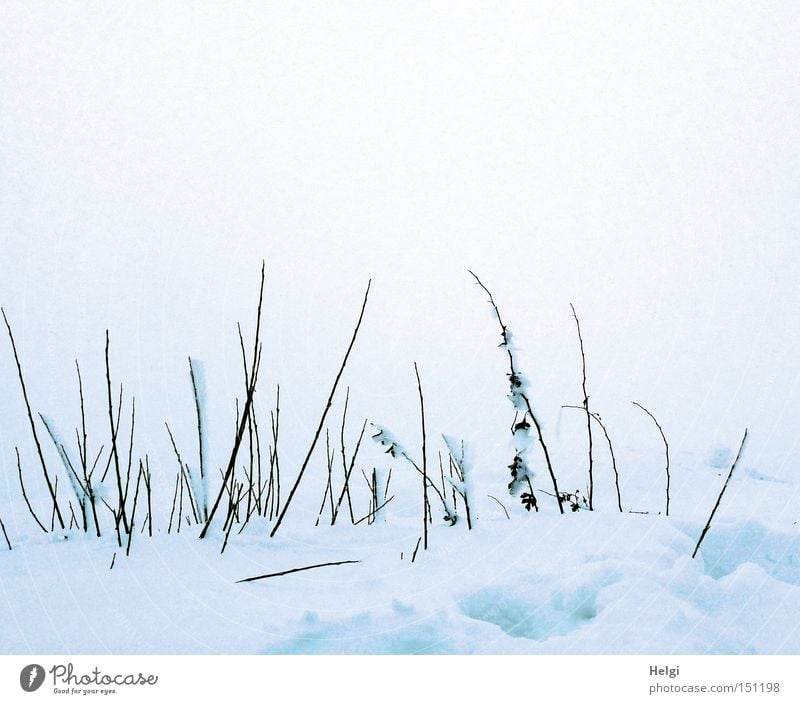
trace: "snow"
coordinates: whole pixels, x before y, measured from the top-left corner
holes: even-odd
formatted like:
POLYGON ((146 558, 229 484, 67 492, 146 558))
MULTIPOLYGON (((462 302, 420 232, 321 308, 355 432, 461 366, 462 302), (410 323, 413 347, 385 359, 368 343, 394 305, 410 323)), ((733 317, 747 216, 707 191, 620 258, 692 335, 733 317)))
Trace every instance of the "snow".
MULTIPOLYGON (((106 466, 110 440, 103 344, 108 329, 114 396, 125 385, 119 436, 126 461, 134 396, 137 416, 132 467, 147 457, 153 476, 154 537, 135 533, 129 558, 117 547, 109 510, 101 506, 102 539, 71 530, 43 533, 27 512, 17 481, 17 447, 32 505, 48 527, 50 507, 5 331, 0 326, 0 514, 13 549, 0 538, 0 653, 800 653, 798 512, 800 289, 797 8, 712 2, 699 13, 694 3, 459 3, 458 13, 439 3, 195 3, 170 6, 150 0, 138 13, 118 3, 0 4, 0 95, 13 97, 0 113, 0 302, 14 330, 43 451, 65 507, 77 492, 38 414, 77 469, 74 428, 80 424, 75 359, 83 376, 90 462, 102 451, 95 481, 106 466), (368 515, 370 496, 361 471, 390 482, 388 502, 371 524, 318 516, 327 478, 322 437, 279 533, 263 518, 232 530, 225 552, 220 518, 203 541, 197 524, 166 534, 177 463, 165 425, 167 421, 195 492, 215 494, 244 392, 237 320, 250 351, 259 266, 266 260, 262 365, 255 397, 265 466, 270 456, 270 415, 280 383, 280 462, 285 499, 306 453, 355 322, 366 280, 373 282, 362 328, 329 414, 334 496, 343 485, 338 440, 348 388, 347 451, 352 453, 365 417, 382 436, 364 444, 353 472, 355 518, 368 515), (559 515, 537 433, 509 430, 530 404, 541 424, 561 491, 587 497, 586 420, 582 405, 581 359, 570 302, 580 314, 590 407, 609 429, 620 475, 621 513, 604 438, 595 435, 593 510, 559 515), (473 531, 462 518, 447 526, 434 492, 428 551, 419 547, 422 519, 421 447, 417 365, 424 390, 430 474, 439 486, 438 462, 466 443, 465 481, 448 485, 469 493, 473 531), (727 474, 745 425, 752 436, 696 559, 690 557, 727 474), (528 512, 508 491, 509 466, 518 450, 540 509, 528 512), (670 441, 670 516, 665 514, 664 449, 656 427, 631 401, 651 409, 670 441), (186 358, 196 374, 205 440, 201 483, 196 410, 186 358), (243 584, 240 579, 340 560, 360 560, 243 584), (469 269, 489 287, 508 330, 505 348, 497 318, 469 269), (509 348, 522 384, 509 395, 509 348)), ((116 499, 113 468, 106 482, 92 482, 99 501, 116 499)))
MULTIPOLYGON (((20 516, 11 521, 13 552, 3 551, 0 648, 3 652, 94 653, 579 653, 800 653, 800 624, 788 615, 800 611, 800 539, 794 526, 732 520, 730 504, 708 534, 696 560, 690 557, 704 522, 683 517, 598 511, 557 514, 555 507, 530 515, 509 504, 511 521, 489 499, 476 501, 479 515, 471 532, 462 521, 452 528, 436 520, 430 531, 430 549, 410 559, 420 528, 417 520, 392 513, 392 503, 374 525, 293 525, 271 540, 267 536, 267 522, 251 524, 243 535, 234 535, 222 556, 220 532, 198 541, 196 529, 151 538, 135 536, 131 557, 125 559, 110 534, 98 541, 73 532, 64 537, 33 532, 32 521, 20 516), (249 577, 321 563, 357 559, 357 564, 335 565, 243 584, 234 583, 249 577)), ((740 476, 737 483, 759 486, 747 476, 740 476)))

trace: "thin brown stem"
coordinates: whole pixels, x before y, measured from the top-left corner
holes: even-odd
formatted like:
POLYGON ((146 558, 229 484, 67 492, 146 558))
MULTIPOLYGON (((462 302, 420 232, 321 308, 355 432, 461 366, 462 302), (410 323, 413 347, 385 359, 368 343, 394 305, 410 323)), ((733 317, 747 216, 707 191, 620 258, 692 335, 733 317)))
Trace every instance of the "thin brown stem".
POLYGON ((206 483, 205 466, 204 435, 202 419, 202 413, 200 397, 198 387, 197 373, 195 369, 195 362, 190 356, 188 360, 197 420, 198 450, 198 455, 201 486, 202 487, 201 508, 203 521, 207 518, 208 510, 208 500, 206 483))
POLYGON ((584 397, 583 406, 587 416, 588 450, 588 475, 589 479, 588 496, 588 506, 589 510, 593 510, 593 495, 594 491, 593 474, 593 440, 591 418, 589 408, 589 399, 587 391, 586 372, 586 360, 583 341, 579 319, 572 303, 570 305, 576 324, 582 362, 582 388, 584 397))
POLYGON ((147 503, 147 521, 149 537, 152 537, 153 526, 152 525, 152 507, 151 484, 151 471, 149 465, 149 457, 145 454, 145 471, 143 477, 145 484, 147 503))
POLYGON ((256 473, 255 483, 258 488, 258 492, 254 495, 256 512, 258 515, 262 515, 264 506, 263 501, 262 466, 262 458, 259 428, 255 405, 252 406, 251 413, 254 432, 256 455, 256 473))
POLYGON ((10 324, 2 307, 0 307, 1 312, 6 325, 15 360, 20 384, 31 430, 44 477, 53 502, 53 510, 61 528, 65 527, 64 521, 59 507, 57 502, 55 488, 48 472, 42 449, 36 429, 24 379, 23 373, 15 342, 10 324))
POLYGON ((366 289, 360 313, 351 340, 333 384, 313 439, 299 472, 275 525, 269 536, 273 538, 281 525, 308 465, 324 425, 327 414, 332 404, 335 393, 356 340, 362 322, 368 299, 371 283, 370 279, 366 289))
POLYGON ((262 261, 261 277, 254 346, 252 365, 244 408, 239 420, 233 446, 227 467, 223 477, 223 482, 207 518, 199 537, 203 539, 207 534, 225 491, 225 486, 231 479, 236 465, 236 461, 253 401, 261 355, 261 343, 260 338, 261 318, 265 273, 265 266, 262 261))
POLYGON ((505 506, 496 497, 487 494, 487 496, 495 501, 501 507, 505 514, 507 519, 510 520, 510 516, 505 506))
POLYGON ((278 450, 280 411, 280 385, 277 385, 276 396, 276 404, 275 411, 270 413, 270 417, 272 440, 269 450, 270 473, 268 494, 269 514, 269 520, 271 520, 276 516, 280 509, 280 467, 278 450))
POLYGON ((241 496, 243 488, 243 484, 239 482, 236 486, 236 492, 237 496, 236 501, 229 509, 228 523, 225 532, 223 544, 221 550, 221 554, 224 553, 227 546, 234 521, 233 518, 233 512, 238 506, 242 498, 241 496))
POLYGON ((178 491, 181 478, 180 470, 176 477, 175 487, 173 495, 171 512, 168 527, 168 534, 171 533, 177 500, 178 491))
POLYGON ((426 446, 427 442, 425 420, 424 401, 420 378, 417 363, 413 362, 417 381, 420 406, 421 429, 422 443, 422 453, 423 495, 423 549, 427 551, 428 545, 428 517, 429 505, 427 491, 428 484, 427 463, 427 451, 426 446))
POLYGON ((748 431, 746 428, 738 451, 727 477, 705 526, 700 536, 692 554, 692 558, 694 559, 699 549, 701 544, 709 530, 714 516, 720 504, 722 497, 726 490, 735 469, 738 463, 746 443, 748 436, 748 431))
MULTIPOLYGON (((120 385, 117 408, 117 412, 115 426, 115 431, 112 436, 112 440, 116 440, 116 433, 120 427, 122 410, 123 410, 123 386, 120 385)), ((101 483, 105 482, 112 463, 113 456, 110 451, 101 479, 101 483)))
POLYGON ((183 461, 170 428, 166 421, 165 424, 179 468, 183 475, 183 480, 186 487, 188 496, 193 517, 197 524, 200 520, 200 512, 192 488, 191 473, 187 465, 183 461))
MULTIPOLYGON (((91 480, 94 465, 91 472, 88 467, 89 456, 88 455, 88 437, 86 423, 84 398, 81 373, 77 358, 75 361, 78 381, 78 386, 80 405, 81 429, 80 433, 76 428, 76 433, 78 440, 78 446, 83 477, 83 483, 86 488, 95 528, 96 536, 101 537, 99 522, 96 503, 96 498, 91 480)), ((98 452, 98 457, 95 461, 95 466, 100 457, 98 452)))
MULTIPOLYGON (((464 443, 462 439, 461 444, 460 458, 455 456, 449 442, 445 439, 445 444, 448 450, 450 471, 451 478, 454 472, 460 483, 461 488, 457 488, 451 481, 453 492, 454 510, 455 512, 456 494, 461 496, 465 508, 465 512, 468 529, 472 530, 472 521, 467 488, 465 454, 464 443)), ((534 493, 529 481, 530 493, 534 493)))
POLYGON ((3 522, 1 518, 0 519, 0 529, 2 532, 9 551, 12 551, 12 546, 7 533, 3 522))
POLYGON ((70 499, 68 505, 70 512, 70 520, 68 530, 72 530, 73 526, 79 529, 80 525, 75 514, 73 505, 70 499))
POLYGON ((665 458, 666 464, 665 468, 666 476, 666 506, 665 515, 669 517, 670 497, 670 466, 669 445, 667 439, 661 426, 653 414, 646 408, 642 405, 632 400, 632 404, 638 407, 646 413, 652 420, 654 422, 660 433, 665 447, 665 458))
POLYGON ((334 521, 334 507, 333 498, 332 475, 333 456, 331 455, 330 440, 330 434, 326 427, 326 448, 327 470, 327 480, 325 490, 316 521, 315 526, 318 526, 322 516, 323 511, 327 502, 330 501, 331 520, 334 521))
MULTIPOLYGON (((589 417, 599 425, 603 432, 606 439, 609 450, 612 466, 615 477, 615 485, 618 509, 622 513, 621 496, 619 474, 612 442, 606 428, 599 415, 595 412, 588 412, 589 417)), ((565 405, 561 407, 587 412, 583 406, 565 405)))
POLYGON ((178 512, 177 523, 177 528, 176 532, 180 534, 182 520, 183 516, 183 505, 184 483, 184 474, 182 468, 179 468, 178 476, 179 484, 178 512))
POLYGON ((411 562, 414 563, 422 540, 422 537, 419 537, 412 555, 412 559, 411 562))
POLYGON ((139 470, 137 477, 133 502, 130 520, 130 532, 128 533, 126 549, 126 555, 129 557, 132 543, 132 537, 134 530, 135 520, 141 480, 144 473, 144 467, 141 460, 139 462, 139 470))
POLYGON ((58 476, 56 475, 54 483, 54 492, 56 499, 54 502, 53 509, 51 515, 51 519, 50 532, 53 532, 55 529, 55 523, 57 511, 58 481, 58 476))
MULTIPOLYGON (((335 524, 342 503, 345 496, 348 496, 348 505, 351 517, 351 523, 355 522, 354 516, 352 510, 352 504, 350 498, 350 478, 358 455, 368 419, 365 419, 349 465, 344 460, 344 454, 343 455, 344 481, 344 485, 338 499, 332 520, 331 525, 335 524)), ((342 445, 342 452, 344 453, 344 444, 342 445)))
POLYGON ((290 574, 328 566, 334 566, 346 564, 353 564, 360 563, 360 560, 346 560, 342 561, 332 562, 318 564, 271 573, 239 580, 235 583, 246 583, 290 574))
POLYGON ((369 513, 358 520, 354 521, 354 525, 357 525, 361 523, 365 520, 368 520, 368 522, 373 522, 378 512, 387 505, 394 497, 394 495, 384 501, 376 507, 371 507, 369 513))
POLYGON ((118 520, 121 520, 125 532, 130 531, 125 509, 125 493, 123 489, 118 449, 116 440, 118 428, 114 423, 113 402, 111 390, 112 387, 111 382, 109 356, 109 333, 106 329, 105 360, 107 390, 108 412, 110 425, 112 446, 111 453, 115 469, 119 503, 118 520))
MULTIPOLYGON (((345 429, 350 390, 348 385, 347 389, 342 420, 340 438, 342 462, 345 479, 344 491, 347 497, 350 517, 352 524, 354 521, 354 515, 353 511, 352 500, 349 483, 349 474, 346 461, 345 438, 345 429)), ((359 445, 365 429, 362 428, 362 434, 359 439, 359 445)), ((335 515, 332 521, 332 525, 335 523, 336 517, 335 515)), ((341 496, 339 502, 341 505, 341 496)), ((338 504, 337 506, 337 514, 338 512, 338 504)))
POLYGON ((132 397, 131 424, 129 443, 126 477, 124 501, 124 505, 127 506, 129 492, 131 481, 131 475, 133 455, 134 443, 135 417, 135 397, 132 397))

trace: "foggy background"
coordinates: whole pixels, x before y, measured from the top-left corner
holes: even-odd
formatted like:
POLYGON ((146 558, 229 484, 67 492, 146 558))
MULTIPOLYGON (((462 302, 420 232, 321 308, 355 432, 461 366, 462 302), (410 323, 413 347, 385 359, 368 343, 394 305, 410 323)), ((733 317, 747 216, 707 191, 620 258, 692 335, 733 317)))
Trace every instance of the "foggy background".
MULTIPOLYGON (((621 471, 632 471, 634 448, 660 448, 653 424, 630 401, 641 401, 660 419, 674 452, 696 452, 701 463, 722 446, 735 449, 745 425, 753 435, 747 460, 769 474, 795 478, 798 410, 798 223, 800 14, 794 3, 673 2, 553 3, 157 3, 3 3, 0 7, 0 301, 15 331, 34 409, 53 417, 71 443, 78 414, 74 359, 80 358, 96 449, 106 442, 103 336, 110 329, 113 380, 137 398, 137 449, 172 462, 163 423, 169 419, 187 456, 194 452, 194 410, 186 356, 205 363, 211 454, 216 465, 227 460, 237 394, 243 398, 236 321, 252 339, 260 262, 266 260, 265 347, 259 395, 264 418, 280 381, 283 395, 285 471, 292 477, 306 449, 354 324, 368 278, 373 284, 365 321, 331 418, 337 428, 345 385, 351 386, 350 436, 367 416, 417 447, 419 422, 413 362, 420 364, 430 431, 469 440, 480 472, 505 487, 511 412, 497 322, 466 269, 476 270, 493 294, 520 348, 519 360, 561 473, 585 471, 585 418, 559 406, 581 403, 579 348, 569 302, 579 311, 586 349, 590 403, 602 415, 619 449, 621 471)), ((2 327, 0 352, 0 491, 16 495, 14 444, 32 468, 35 459, 10 347, 2 327)))

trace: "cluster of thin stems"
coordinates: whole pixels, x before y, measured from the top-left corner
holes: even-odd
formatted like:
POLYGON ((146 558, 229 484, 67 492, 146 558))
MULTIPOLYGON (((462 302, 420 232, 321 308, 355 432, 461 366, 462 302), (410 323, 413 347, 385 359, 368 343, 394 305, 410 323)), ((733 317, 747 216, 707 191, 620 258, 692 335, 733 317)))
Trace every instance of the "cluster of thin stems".
MULTIPOLYGON (((366 287, 358 317, 303 461, 287 492, 282 492, 279 450, 281 396, 278 384, 273 408, 269 412, 269 440, 263 448, 255 400, 262 359, 262 313, 266 267, 262 262, 254 338, 248 355, 242 328, 238 326, 244 386, 243 404, 236 398, 236 417, 230 453, 224 467, 218 467, 219 485, 212 495, 209 489, 214 477, 206 457, 206 433, 203 404, 201 366, 190 357, 188 361, 197 432, 197 462, 186 460, 169 422, 164 423, 177 466, 166 532, 181 532, 182 527, 200 527, 199 538, 206 538, 216 518, 221 529, 223 553, 235 528, 241 534, 255 516, 273 523, 268 536, 274 537, 285 520, 324 431, 327 478, 316 521, 335 525, 344 511, 350 524, 375 523, 384 507, 394 498, 389 492, 393 469, 384 477, 374 465, 369 473, 361 469, 370 500, 366 515, 355 514, 352 481, 368 420, 364 419, 351 449, 346 441, 350 387, 346 392, 340 425, 331 433, 328 417, 364 318, 372 281, 366 287)), ((129 412, 123 386, 112 383, 109 332, 105 334, 105 410, 109 436, 104 444, 90 443, 80 364, 75 360, 80 418, 73 445, 63 442, 53 421, 33 411, 14 334, 4 310, 0 309, 8 334, 38 465, 49 499, 47 511, 35 508, 29 494, 19 448, 15 447, 18 480, 27 510, 43 533, 76 529, 100 538, 107 523, 100 516, 107 510, 119 548, 129 555, 135 530, 153 537, 153 475, 148 454, 136 453, 136 401, 131 396, 129 412), (59 496, 59 476, 47 463, 39 434, 42 427, 57 453, 70 489, 59 496), (110 474, 113 491, 107 493, 104 483, 110 474)), ((419 402, 421 463, 396 444, 384 439, 382 429, 373 438, 390 446, 388 452, 407 461, 421 477, 422 529, 412 554, 412 561, 429 547, 429 527, 432 523, 431 497, 435 495, 441 503, 445 521, 454 526, 462 510, 469 530, 474 526, 469 500, 464 442, 458 447, 443 436, 447 448, 446 463, 438 452, 439 477, 430 467, 425 402, 419 366, 413 362, 419 402)), ((468 272, 485 293, 501 328, 501 343, 508 359, 510 396, 516 410, 511 432, 515 439, 534 428, 560 513, 570 496, 560 491, 543 430, 523 383, 511 341, 511 335, 488 288, 472 271, 468 272)), ((594 423, 600 428, 608 445, 619 512, 623 512, 618 468, 610 436, 598 413, 590 409, 583 335, 575 308, 570 304, 577 329, 582 365, 582 404, 562 406, 584 412, 588 439, 588 509, 594 510, 594 423)), ((510 491, 516 482, 526 480, 529 493, 521 495, 527 508, 537 506, 523 447, 515 450, 510 491)), ((652 419, 664 443, 666 484, 665 515, 670 515, 670 448, 664 430, 653 414, 641 404, 632 402, 652 419)), ((697 554, 747 439, 747 430, 738 454, 692 557, 697 554)), ((241 580, 250 581, 353 560, 312 566, 241 580)), ((0 532, 9 551, 13 547, 0 518, 0 532)), ((510 518, 507 508, 495 497, 489 495, 510 518)))

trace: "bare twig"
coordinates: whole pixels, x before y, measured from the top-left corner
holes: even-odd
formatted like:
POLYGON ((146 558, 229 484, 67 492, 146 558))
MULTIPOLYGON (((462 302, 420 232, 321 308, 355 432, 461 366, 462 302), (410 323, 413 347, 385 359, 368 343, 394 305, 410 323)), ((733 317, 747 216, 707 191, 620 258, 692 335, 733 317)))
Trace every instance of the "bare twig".
POLYGON ((609 435, 605 426, 601 420, 598 414, 592 412, 591 417, 600 425, 606 439, 608 446, 615 478, 615 486, 617 499, 618 509, 621 513, 623 511, 621 501, 621 495, 619 479, 619 475, 612 443, 609 435))
POLYGON ((114 464, 116 475, 119 503, 119 510, 117 516, 117 520, 121 520, 125 532, 130 531, 125 509, 125 493, 122 486, 122 481, 117 443, 116 439, 118 428, 114 423, 113 404, 111 389, 111 383, 109 357, 109 333, 106 329, 105 360, 107 388, 108 410, 112 441, 111 454, 114 464))
MULTIPOLYGON (((245 474, 248 480, 247 493, 247 502, 246 513, 248 517, 251 515, 253 501, 255 497, 253 486, 254 486, 255 460, 254 451, 254 440, 253 417, 255 410, 255 405, 251 404, 247 420, 249 468, 245 470, 245 474)), ((247 359, 241 326, 237 324, 242 359, 245 388, 249 388, 249 378, 247 366, 247 359)))
POLYGON ((228 543, 232 527, 234 522, 233 517, 234 510, 236 510, 242 499, 243 484, 241 482, 236 485, 235 493, 236 491, 236 501, 231 503, 229 507, 229 513, 227 526, 225 530, 225 536, 221 550, 221 554, 224 553, 228 543))
MULTIPOLYGON (((460 495, 464 504, 467 524, 469 530, 472 530, 472 524, 467 485, 464 440, 461 441, 461 447, 460 458, 454 454, 453 449, 445 436, 443 436, 449 455, 449 462, 451 477, 454 472, 461 485, 459 489, 450 479, 454 498, 454 512, 455 510, 455 497, 456 493, 460 495)), ((534 490, 528 481, 532 495, 534 490)))
POLYGON ((268 498, 267 502, 269 505, 269 520, 272 520, 280 510, 280 467, 278 450, 280 411, 280 385, 277 385, 276 394, 276 400, 275 413, 271 412, 270 416, 272 439, 269 450, 270 473, 269 478, 268 498))
POLYGON ((379 505, 375 508, 371 508, 370 512, 366 515, 359 519, 353 522, 355 526, 361 523, 365 520, 374 519, 378 512, 388 504, 394 497, 394 495, 384 501, 379 505))
MULTIPOLYGON (((444 473, 444 470, 441 451, 439 450, 437 453, 438 465, 440 470, 440 474, 441 490, 443 495, 447 495, 447 490, 444 473)), ((450 466, 449 470, 452 474, 452 469, 450 466)), ((455 502, 453 509, 455 514, 455 502)))
POLYGON ((195 522, 199 524, 200 518, 200 509, 198 508, 192 487, 192 477, 188 466, 183 461, 170 428, 169 424, 166 421, 165 424, 179 468, 183 475, 183 481, 186 487, 192 513, 195 522))
POLYGON ((374 467, 372 473, 369 477, 362 468, 361 472, 370 493, 370 498, 369 511, 367 515, 369 525, 374 522, 374 517, 377 512, 378 501, 377 494, 377 478, 375 469, 374 467))
MULTIPOLYGON (((605 426, 600 417, 596 412, 588 412, 589 417, 599 425, 603 432, 606 439, 609 450, 612 466, 615 477, 615 485, 618 508, 622 513, 621 496, 618 467, 617 468, 615 455, 610 437, 605 426)), ((579 410, 587 412, 583 406, 564 405, 563 408, 567 408, 579 410)))
POLYGON ((588 506, 589 510, 593 510, 593 441, 591 421, 589 406, 589 399, 586 384, 586 360, 582 335, 579 320, 573 304, 569 303, 576 323, 582 361, 582 387, 584 398, 583 403, 583 407, 586 413, 587 419, 588 447, 588 474, 589 478, 588 501, 588 506))
POLYGON ((182 468, 179 468, 178 475, 179 490, 178 507, 177 528, 176 532, 180 533, 183 514, 183 505, 184 483, 184 474, 182 468))
POLYGON ((417 363, 414 362, 415 375, 417 380, 420 408, 421 429, 422 441, 422 453, 423 495, 423 549, 427 551, 428 545, 428 513, 429 507, 427 491, 428 481, 427 466, 426 433, 424 403, 423 395, 417 363))
POLYGON ((256 512, 261 516, 263 513, 263 491, 264 485, 262 482, 262 458, 259 429, 255 404, 251 409, 251 417, 255 441, 256 457, 256 463, 257 475, 255 480, 255 484, 258 488, 258 492, 254 494, 256 512))
POLYGON ((661 426, 652 413, 646 408, 640 404, 632 400, 632 404, 638 407, 642 410, 653 420, 661 435, 665 448, 665 452, 666 464, 665 468, 666 474, 666 506, 665 515, 669 517, 670 495, 670 466, 669 447, 667 439, 661 426))
POLYGON ((706 524, 700 536, 691 557, 695 558, 702 542, 710 528, 714 516, 720 504, 721 500, 740 458, 748 436, 748 431, 746 428, 744 433, 738 452, 719 495, 706 524))
MULTIPOLYGON (((346 459, 345 438, 345 430, 350 389, 347 387, 340 434, 340 443, 342 462, 345 481, 342 494, 347 496, 348 506, 351 522, 354 523, 354 516, 349 481, 349 472, 346 459)), ((365 420, 364 427, 362 430, 351 464, 350 470, 351 470, 360 444, 367 421, 365 420)), ((334 525, 336 520, 343 496, 340 496, 331 524, 334 525)))
POLYGON ((243 437, 253 400, 260 361, 261 353, 260 331, 265 273, 265 265, 262 261, 261 278, 252 364, 244 409, 239 421, 234 443, 222 484, 199 537, 204 539, 210 527, 221 500, 227 484, 233 474, 240 445, 243 437))
POLYGON ((54 505, 53 509, 62 529, 65 527, 64 521, 56 498, 55 488, 48 472, 43 453, 36 429, 28 396, 21 365, 11 327, 3 309, 0 307, 1 312, 6 325, 14 356, 21 388, 34 441, 44 477, 54 505))
MULTIPOLYGON (((78 361, 76 358, 75 362, 78 381, 78 385, 80 404, 81 426, 82 434, 78 434, 78 446, 82 464, 85 468, 88 461, 88 456, 87 447, 88 441, 87 437, 82 380, 78 361)), ((76 428, 76 434, 78 433, 76 428)))
POLYGON ((420 537, 417 542, 414 550, 412 555, 412 559, 411 562, 414 563, 416 558, 419 547, 422 540, 422 537, 420 537))
POLYGON ((234 583, 243 583, 266 579, 318 568, 329 566, 335 566, 339 565, 360 563, 360 560, 346 560, 342 561, 332 562, 318 564, 267 574, 239 580, 234 583))
POLYGON ((168 534, 170 534, 172 529, 173 521, 176 505, 179 486, 181 479, 181 472, 179 471, 176 477, 176 481, 173 496, 172 505, 168 527, 168 534))
POLYGON ((308 452, 276 523, 269 536, 274 537, 284 518, 300 483, 310 460, 324 425, 327 414, 332 404, 335 393, 351 352, 353 348, 362 322, 368 299, 371 283, 370 279, 366 289, 360 313, 349 345, 344 356, 342 363, 336 376, 330 393, 308 452))
POLYGON ((145 470, 143 476, 144 480, 147 500, 147 521, 149 537, 152 537, 152 532, 153 528, 152 524, 151 479, 151 471, 149 465, 149 457, 145 454, 145 470))
POLYGON ((202 520, 206 520, 208 512, 208 501, 205 471, 204 454, 204 436, 202 420, 202 413, 200 397, 198 388, 197 373, 195 369, 195 361, 189 356, 189 367, 195 405, 197 420, 198 448, 200 478, 203 495, 200 497, 201 501, 202 520))
POLYGON ((453 460, 450 456, 448 464, 449 468, 449 475, 451 486, 451 493, 453 501, 453 509, 456 516, 458 512, 458 499, 457 501, 458 493, 455 484, 453 481, 454 474, 459 482, 463 481, 453 460))
POLYGON ((130 526, 130 530, 127 537, 126 556, 129 556, 131 548, 133 531, 134 527, 140 487, 140 483, 145 471, 142 461, 140 459, 139 464, 139 471, 137 475, 133 504, 130 520, 131 520, 130 526))
POLYGON ((348 497, 348 506, 351 518, 351 523, 355 523, 350 495, 350 479, 360 448, 368 420, 365 419, 348 467, 344 454, 345 450, 343 440, 344 437, 342 433, 342 447, 343 467, 345 476, 344 479, 344 485, 339 497, 331 524, 334 525, 336 520, 345 495, 348 497))
POLYGON ((117 538, 118 545, 121 549, 122 545, 122 536, 120 530, 120 519, 118 513, 105 499, 106 498, 101 498, 101 501, 110 512, 114 520, 115 530, 117 538))
POLYGON ((328 490, 331 518, 333 522, 334 510, 335 512, 333 490, 333 467, 335 455, 335 449, 331 449, 330 442, 329 432, 326 428, 326 452, 328 476, 328 490))
POLYGON ((488 497, 492 499, 500 505, 505 514, 507 519, 510 520, 510 516, 505 506, 495 497, 487 494, 488 497))
POLYGON ((327 502, 330 502, 331 519, 332 523, 335 519, 333 497, 332 474, 333 457, 330 446, 330 433, 326 427, 326 448, 327 470, 327 481, 325 490, 316 521, 315 526, 318 526, 324 509, 327 502))
MULTIPOLYGON (((95 495, 91 480, 91 478, 94 467, 89 472, 88 465, 88 439, 86 427, 84 400, 82 381, 78 359, 75 360, 78 382, 78 386, 80 403, 81 431, 79 435, 77 428, 76 433, 78 439, 78 446, 82 472, 83 476, 83 484, 87 493, 95 527, 96 536, 101 538, 101 534, 97 512, 95 495)), ((95 466, 99 458, 99 454, 95 462, 95 466)))
MULTIPOLYGON (((116 432, 120 427, 122 410, 123 408, 123 387, 121 383, 119 390, 116 421, 114 426, 116 430, 112 436, 112 440, 116 440, 116 432)), ((101 483, 105 482, 112 463, 113 456, 110 451, 101 479, 101 483)))
POLYGON ((51 515, 51 519, 50 532, 53 532, 55 529, 55 523, 58 505, 57 501, 58 491, 58 476, 56 476, 54 483, 54 492, 56 499, 54 502, 52 511, 51 515))
POLYGON ((377 470, 373 467, 371 482, 371 502, 373 507, 372 518, 367 522, 374 523, 379 508, 378 501, 378 489, 377 470))
POLYGON ((384 500, 387 497, 392 475, 392 469, 393 468, 389 467, 387 478, 384 489, 384 500))
POLYGON ((2 530, 3 535, 9 551, 12 551, 12 546, 9 539, 7 534, 6 529, 1 518, 0 519, 0 530, 2 530))
POLYGON ((72 530, 73 526, 79 528, 80 524, 75 514, 73 506, 71 500, 68 500, 68 505, 70 512, 70 520, 68 530, 72 530))
POLYGON ((124 503, 127 506, 128 497, 131 483, 131 475, 133 456, 134 442, 135 420, 136 415, 135 410, 135 397, 132 397, 131 420, 131 424, 127 464, 124 503))

